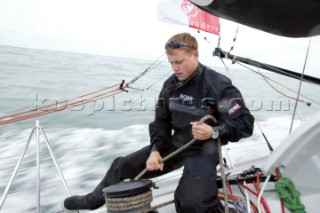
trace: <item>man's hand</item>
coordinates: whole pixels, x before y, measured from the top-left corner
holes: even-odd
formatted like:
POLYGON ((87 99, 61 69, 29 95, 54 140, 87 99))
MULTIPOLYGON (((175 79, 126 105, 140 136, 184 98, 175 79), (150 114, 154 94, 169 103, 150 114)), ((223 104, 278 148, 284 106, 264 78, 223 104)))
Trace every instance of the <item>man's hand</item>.
POLYGON ((200 140, 206 140, 212 137, 213 127, 205 123, 193 122, 191 122, 192 128, 192 132, 195 139, 200 140))
POLYGON ((164 167, 164 164, 163 163, 159 163, 162 159, 162 158, 159 152, 157 151, 152 151, 149 156, 148 160, 146 162, 146 167, 148 170, 149 171, 161 170, 162 171, 164 167))

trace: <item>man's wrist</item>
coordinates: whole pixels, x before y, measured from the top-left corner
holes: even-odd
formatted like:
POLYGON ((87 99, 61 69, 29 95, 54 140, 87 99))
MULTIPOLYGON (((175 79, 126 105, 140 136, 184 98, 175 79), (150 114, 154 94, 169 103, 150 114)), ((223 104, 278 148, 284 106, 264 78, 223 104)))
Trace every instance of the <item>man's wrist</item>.
POLYGON ((152 147, 151 152, 156 151, 158 151, 158 149, 156 145, 154 144, 152 147))
POLYGON ((217 127, 216 130, 213 126, 213 129, 211 137, 213 139, 217 139, 219 136, 219 131, 217 127))

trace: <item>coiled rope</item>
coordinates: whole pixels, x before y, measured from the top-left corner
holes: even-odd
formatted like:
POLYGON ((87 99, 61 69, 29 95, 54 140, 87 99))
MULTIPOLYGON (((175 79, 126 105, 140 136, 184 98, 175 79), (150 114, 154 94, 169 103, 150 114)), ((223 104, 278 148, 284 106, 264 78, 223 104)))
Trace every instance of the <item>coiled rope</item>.
POLYGON ((291 179, 287 178, 280 178, 276 183, 275 187, 280 198, 283 199, 284 203, 285 206, 290 210, 295 213, 306 213, 305 208, 305 207, 301 202, 300 198, 300 194, 296 189, 294 182, 291 179))
POLYGON ((120 198, 106 198, 107 208, 108 208, 108 212, 122 212, 135 209, 141 208, 147 206, 151 203, 153 199, 151 190, 148 190, 147 192, 133 196, 120 198))

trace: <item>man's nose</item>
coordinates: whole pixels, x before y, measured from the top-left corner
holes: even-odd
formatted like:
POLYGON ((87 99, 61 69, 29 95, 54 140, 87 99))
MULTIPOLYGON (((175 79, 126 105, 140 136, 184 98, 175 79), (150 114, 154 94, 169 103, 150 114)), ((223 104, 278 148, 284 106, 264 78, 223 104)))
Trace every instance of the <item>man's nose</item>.
POLYGON ((178 71, 179 70, 179 66, 177 64, 173 64, 172 67, 173 71, 178 71))

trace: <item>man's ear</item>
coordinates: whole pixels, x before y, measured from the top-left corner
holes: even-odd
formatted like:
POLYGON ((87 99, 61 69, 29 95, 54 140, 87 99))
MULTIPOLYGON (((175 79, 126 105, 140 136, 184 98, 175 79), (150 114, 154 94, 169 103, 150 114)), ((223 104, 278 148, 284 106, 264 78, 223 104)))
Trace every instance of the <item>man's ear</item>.
POLYGON ((193 52, 194 56, 198 58, 199 56, 199 51, 197 50, 193 52))

